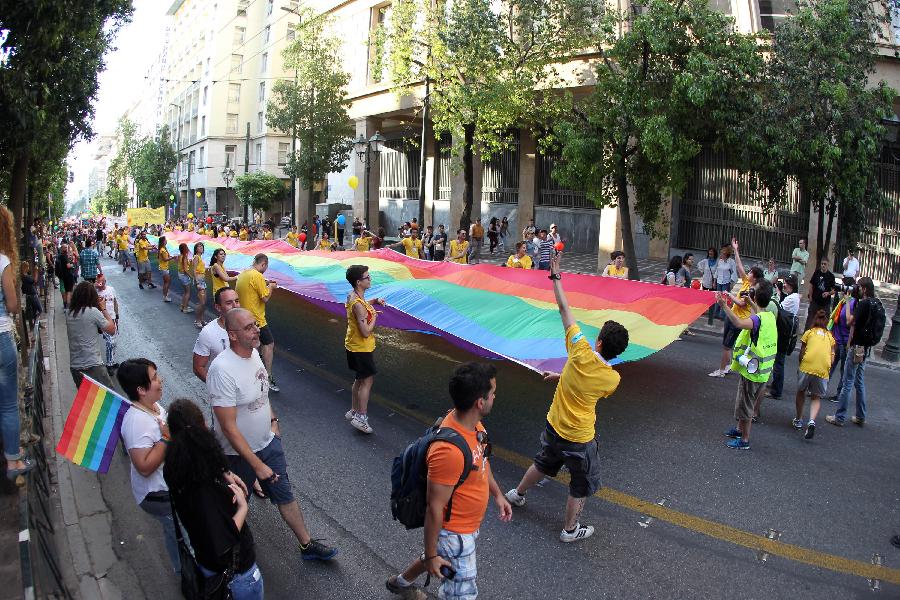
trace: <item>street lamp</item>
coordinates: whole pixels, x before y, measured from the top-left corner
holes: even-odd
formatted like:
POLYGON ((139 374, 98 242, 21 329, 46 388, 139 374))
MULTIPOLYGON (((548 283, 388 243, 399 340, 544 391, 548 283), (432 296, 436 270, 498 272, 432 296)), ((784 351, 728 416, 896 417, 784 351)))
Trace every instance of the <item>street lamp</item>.
POLYGON ((371 165, 378 160, 380 155, 383 150, 385 139, 378 131, 367 140, 361 132, 359 136, 354 142, 354 148, 359 158, 365 165, 364 194, 364 201, 366 221, 369 227, 377 226, 377 219, 370 219, 369 210, 369 180, 371 165))
POLYGON ((230 167, 227 163, 221 174, 226 186, 226 194, 225 198, 226 204, 227 208, 230 202, 229 189, 230 182, 234 180, 235 174, 234 170, 230 168, 230 167))

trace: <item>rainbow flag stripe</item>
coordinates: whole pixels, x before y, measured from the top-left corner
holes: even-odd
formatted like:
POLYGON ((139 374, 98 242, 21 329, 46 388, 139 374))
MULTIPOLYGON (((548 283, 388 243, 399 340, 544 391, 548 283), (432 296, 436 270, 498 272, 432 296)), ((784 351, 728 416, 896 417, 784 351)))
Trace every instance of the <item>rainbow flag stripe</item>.
MULTIPOLYGON (((229 238, 211 238, 187 232, 168 232, 167 247, 175 257, 179 243, 204 242, 207 265, 214 249, 227 249, 226 269, 233 272, 249 268, 256 253, 267 253, 270 265, 265 277, 275 280, 278 285, 336 314, 345 315, 344 302, 349 289, 344 273, 352 264, 367 264, 373 281, 369 297, 384 297, 389 305, 380 316, 378 325, 439 335, 481 356, 509 359, 537 371, 561 369, 566 359, 565 341, 552 288, 545 271, 512 269, 491 265, 463 265, 414 259, 388 249, 363 253, 347 252, 299 251, 281 240, 244 242, 229 238)), ((593 340, 606 320, 617 320, 629 330, 630 344, 625 353, 612 362, 641 360, 667 346, 715 300, 711 292, 588 275, 564 274, 564 286, 571 306, 584 335, 593 340)))
POLYGON ((72 462, 88 469, 102 473, 106 473, 120 435, 120 427, 124 416, 130 405, 128 401, 89 377, 85 376, 74 399, 65 423, 62 435, 55 450, 72 462))

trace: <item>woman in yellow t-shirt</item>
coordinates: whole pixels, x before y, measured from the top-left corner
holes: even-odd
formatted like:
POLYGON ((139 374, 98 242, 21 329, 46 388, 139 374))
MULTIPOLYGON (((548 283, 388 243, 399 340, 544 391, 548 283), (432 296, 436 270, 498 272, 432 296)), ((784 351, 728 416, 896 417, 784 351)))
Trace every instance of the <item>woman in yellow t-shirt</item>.
POLYGON ((370 248, 371 238, 366 231, 362 236, 357 238, 355 242, 355 247, 358 252, 368 252, 370 248))
POLYGON ((224 249, 220 248, 215 250, 212 256, 210 266, 210 270, 213 284, 212 293, 214 297, 218 290, 224 288, 229 287, 229 283, 237 280, 237 276, 230 276, 224 266, 224 261, 226 257, 226 253, 224 249))
POLYGON ((191 294, 192 274, 191 267, 191 260, 189 248, 186 243, 179 243, 178 272, 178 276, 179 280, 183 286, 183 292, 180 309, 181 313, 189 313, 194 311, 189 305, 191 294))
POLYGON ((531 258, 527 253, 527 245, 523 242, 516 242, 516 253, 508 258, 506 266, 511 268, 532 269, 533 267, 533 262, 531 258))
POLYGON ((171 302, 171 298, 169 294, 171 279, 169 271, 171 256, 167 248, 167 241, 165 236, 161 236, 158 241, 158 265, 163 281, 163 302, 171 302))
POLYGON ((317 248, 318 250, 327 251, 333 251, 334 247, 330 241, 327 233, 323 232, 322 237, 317 248))
MULTIPOLYGON (((367 407, 376 370, 373 357, 375 346, 374 330, 377 313, 372 305, 365 300, 365 293, 371 286, 371 278, 367 265, 353 265, 346 270, 346 279, 354 287, 345 302, 348 322, 345 343, 348 367, 356 373, 352 389, 351 409, 344 415, 353 427, 366 434, 371 434, 373 430, 368 422, 367 407)), ((377 298, 372 303, 386 306, 384 298, 377 298)))
POLYGON ((468 264, 468 255, 469 243, 466 239, 466 233, 465 229, 459 229, 457 233, 457 239, 450 241, 450 250, 448 255, 445 259, 445 261, 455 262, 459 264, 468 264))
POLYGON ((248 241, 249 239, 249 232, 247 228, 245 227, 241 227, 240 231, 239 236, 238 235, 240 241, 248 241))
POLYGON ((272 230, 268 227, 265 227, 264 230, 263 236, 263 240, 272 240, 273 238, 273 234, 272 230))
POLYGON ((194 245, 194 255, 192 263, 193 282, 197 289, 198 296, 196 314, 195 325, 198 329, 202 329, 205 324, 203 320, 206 306, 206 291, 207 287, 206 278, 206 268, 203 256, 205 249, 203 242, 199 242, 194 245))
POLYGON ((803 428, 802 414, 807 392, 811 395, 809 418, 804 436, 806 440, 814 438, 816 425, 815 421, 820 407, 820 400, 827 392, 831 366, 834 362, 836 343, 831 333, 827 330, 828 314, 824 309, 818 309, 815 314, 813 324, 800 338, 798 385, 795 401, 796 415, 792 422, 795 429, 799 430, 803 428))
POLYGON ((285 240, 289 244, 295 248, 299 248, 299 239, 296 226, 292 226, 290 230, 287 234, 285 240))
POLYGON ((625 256, 623 251, 613 251, 610 256, 610 263, 605 268, 602 274, 602 276, 624 279, 628 279, 628 268, 624 266, 625 256))

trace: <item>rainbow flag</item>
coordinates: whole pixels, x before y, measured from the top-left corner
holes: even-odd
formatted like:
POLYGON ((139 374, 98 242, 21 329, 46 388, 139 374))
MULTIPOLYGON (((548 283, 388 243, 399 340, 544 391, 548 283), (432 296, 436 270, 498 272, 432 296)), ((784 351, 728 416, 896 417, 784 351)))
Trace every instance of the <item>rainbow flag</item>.
MULTIPOLYGON (((515 269, 485 264, 469 265, 421 260, 387 249, 361 253, 353 251, 301 251, 280 240, 245 242, 229 238, 211 238, 187 232, 166 232, 168 250, 176 257, 178 243, 204 242, 207 265, 216 248, 227 249, 226 268, 233 273, 250 267, 256 253, 267 253, 270 265, 265 275, 280 286, 337 315, 346 316, 344 303, 350 288, 345 278, 346 268, 354 264, 368 265, 373 280, 368 297, 384 297, 388 303, 377 321, 379 326, 436 334, 479 356, 507 359, 537 371, 560 371, 567 358, 564 336, 553 290, 546 271, 515 269)), ((611 362, 636 361, 651 355, 676 340, 684 330, 714 302, 714 293, 681 287, 566 273, 562 278, 570 305, 584 335, 593 341, 606 320, 616 320, 629 330, 630 342, 626 352, 611 362)))
POLYGON ((130 402, 89 377, 85 376, 74 399, 65 423, 61 438, 55 450, 72 462, 88 469, 102 473, 106 473, 120 435, 120 427, 125 413, 130 406, 130 402))

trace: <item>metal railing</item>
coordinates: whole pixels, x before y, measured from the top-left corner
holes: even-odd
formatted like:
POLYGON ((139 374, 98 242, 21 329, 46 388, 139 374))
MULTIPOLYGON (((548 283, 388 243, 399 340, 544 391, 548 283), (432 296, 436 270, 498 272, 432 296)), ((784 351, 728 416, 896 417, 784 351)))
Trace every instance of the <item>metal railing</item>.
POLYGON ((566 188, 553 177, 553 173, 561 157, 558 151, 553 151, 546 154, 539 155, 539 189, 536 204, 540 206, 582 209, 600 209, 597 205, 589 199, 584 191, 566 188))

